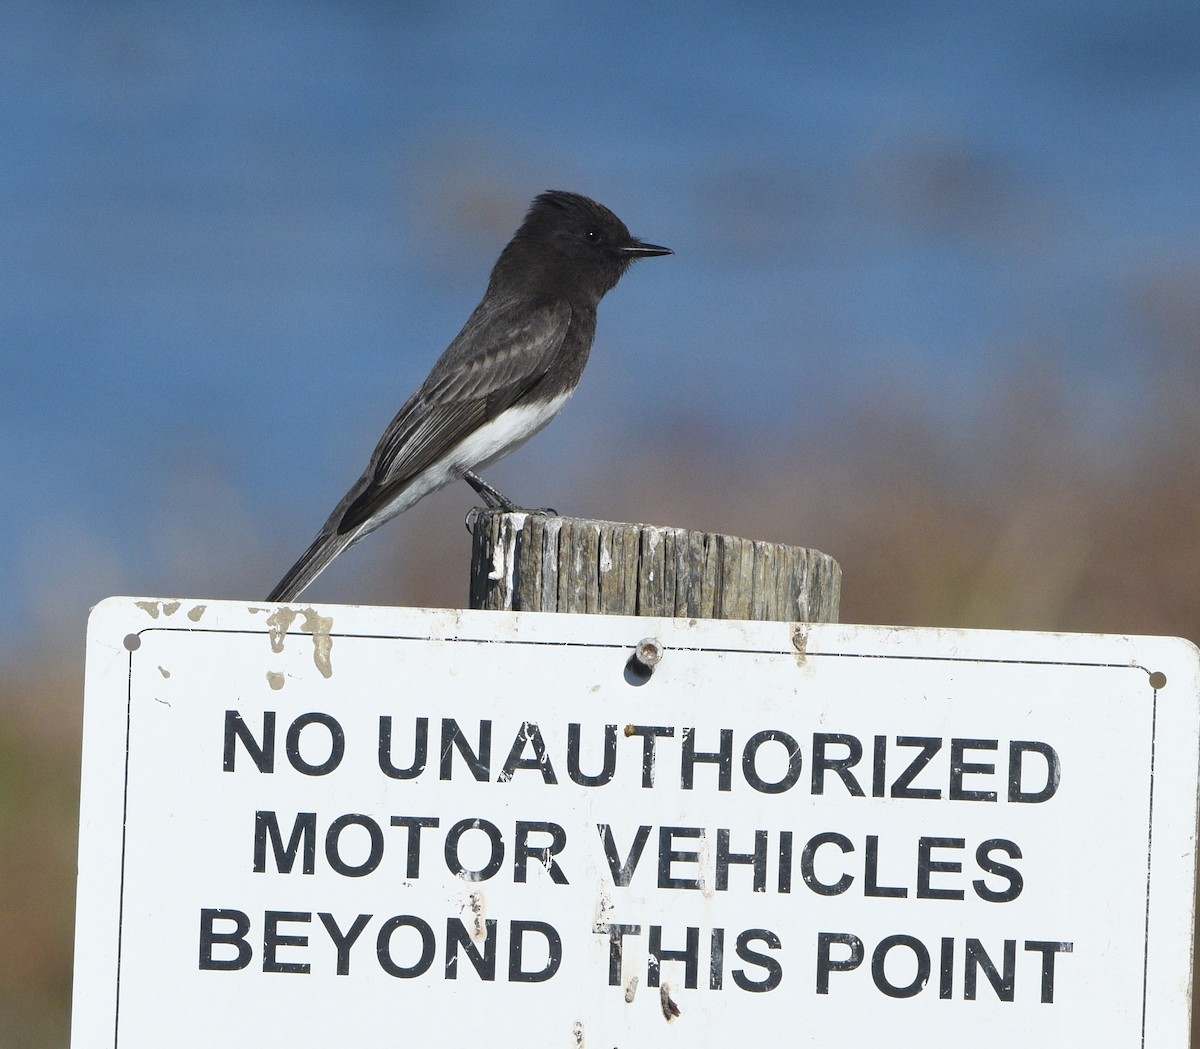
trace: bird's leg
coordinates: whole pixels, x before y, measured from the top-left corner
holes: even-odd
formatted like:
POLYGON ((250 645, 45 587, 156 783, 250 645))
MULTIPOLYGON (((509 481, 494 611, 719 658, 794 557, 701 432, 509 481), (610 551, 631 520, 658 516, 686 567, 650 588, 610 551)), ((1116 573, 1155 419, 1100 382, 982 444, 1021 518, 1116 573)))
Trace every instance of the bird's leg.
POLYGON ((536 509, 532 510, 518 506, 478 475, 469 470, 464 472, 463 478, 476 492, 484 502, 488 510, 502 510, 509 513, 518 512, 540 514, 551 516, 557 516, 556 511, 549 508, 536 509))
POLYGON ((507 512, 517 512, 520 508, 497 489, 475 473, 468 470, 462 475, 484 502, 487 508, 493 510, 501 509, 507 512))

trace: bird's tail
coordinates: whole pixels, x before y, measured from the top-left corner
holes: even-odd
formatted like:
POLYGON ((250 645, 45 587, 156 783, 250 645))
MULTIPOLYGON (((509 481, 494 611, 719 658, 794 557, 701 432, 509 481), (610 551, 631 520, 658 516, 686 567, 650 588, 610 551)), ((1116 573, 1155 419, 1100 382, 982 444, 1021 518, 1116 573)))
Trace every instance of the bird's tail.
POLYGON ((308 585, 347 547, 359 536, 359 529, 343 534, 338 534, 327 526, 317 537, 309 547, 286 573, 267 598, 268 602, 286 602, 295 600, 308 585))

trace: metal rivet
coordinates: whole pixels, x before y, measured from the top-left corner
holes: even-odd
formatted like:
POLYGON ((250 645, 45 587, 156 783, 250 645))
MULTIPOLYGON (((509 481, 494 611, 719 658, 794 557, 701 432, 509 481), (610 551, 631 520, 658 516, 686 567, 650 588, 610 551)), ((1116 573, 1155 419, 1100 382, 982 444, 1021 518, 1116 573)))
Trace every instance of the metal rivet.
POLYGON ((657 638, 648 637, 640 640, 635 647, 626 665, 625 672, 626 680, 633 684, 643 684, 649 679, 655 668, 662 658, 664 650, 662 644, 657 638))
POLYGON ((1149 674, 1149 683, 1152 688, 1157 690, 1164 688, 1167 682, 1166 675, 1162 672, 1156 671, 1149 674))
POLYGON ((663 647, 657 638, 648 637, 639 641, 635 649, 634 656, 635 660, 648 669, 653 669, 661 660, 663 653, 663 647))

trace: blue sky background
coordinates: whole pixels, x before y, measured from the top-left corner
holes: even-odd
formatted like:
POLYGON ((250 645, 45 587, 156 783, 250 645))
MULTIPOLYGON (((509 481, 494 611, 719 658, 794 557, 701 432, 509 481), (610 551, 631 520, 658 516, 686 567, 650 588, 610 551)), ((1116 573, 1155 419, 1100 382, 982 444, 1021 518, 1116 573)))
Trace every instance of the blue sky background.
MULTIPOLYGON (((712 458, 727 473, 771 448, 819 447, 834 462, 850 431, 897 404, 963 447, 963 469, 976 469, 978 422, 1015 374, 1052 375, 1070 425, 1097 458, 1119 454, 1126 432, 1155 410, 1164 380, 1195 345, 1148 319, 1147 302, 1167 301, 1191 333, 1200 269, 1200 11, 1194 0, 1057 0, 1053 2, 751 2, 692 4, 178 2, 0 3, 0 583, 0 653, 46 638, 78 642, 88 605, 112 592, 260 598, 304 546, 363 464, 379 432, 463 323, 532 196, 546 188, 576 189, 607 203, 640 236, 675 248, 676 257, 640 263, 602 306, 596 349, 578 397, 554 426, 491 476, 521 501, 591 516, 613 516, 614 462, 634 475, 654 471, 666 445, 712 458)), ((404 518, 313 586, 313 597, 347 600, 407 533, 404 518)), ((429 528, 459 530, 466 489, 417 508, 429 528)), ((395 603, 415 603, 400 585, 382 592, 395 603)), ((629 510, 654 520, 668 503, 629 510)), ((465 577, 465 554, 445 570, 465 577)))

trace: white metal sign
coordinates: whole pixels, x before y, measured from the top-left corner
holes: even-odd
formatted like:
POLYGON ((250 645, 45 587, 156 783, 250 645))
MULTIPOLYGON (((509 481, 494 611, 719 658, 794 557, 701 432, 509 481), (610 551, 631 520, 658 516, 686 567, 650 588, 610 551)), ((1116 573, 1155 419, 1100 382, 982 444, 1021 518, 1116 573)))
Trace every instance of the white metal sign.
POLYGON ((629 1048, 651 1044, 1064 1045, 1184 1049, 1188 1040, 1198 755, 1199 654, 1184 640, 347 607, 300 608, 116 598, 94 609, 88 639, 73 1047, 402 1045, 629 1048), (641 639, 654 638, 641 663, 630 660, 641 639))

